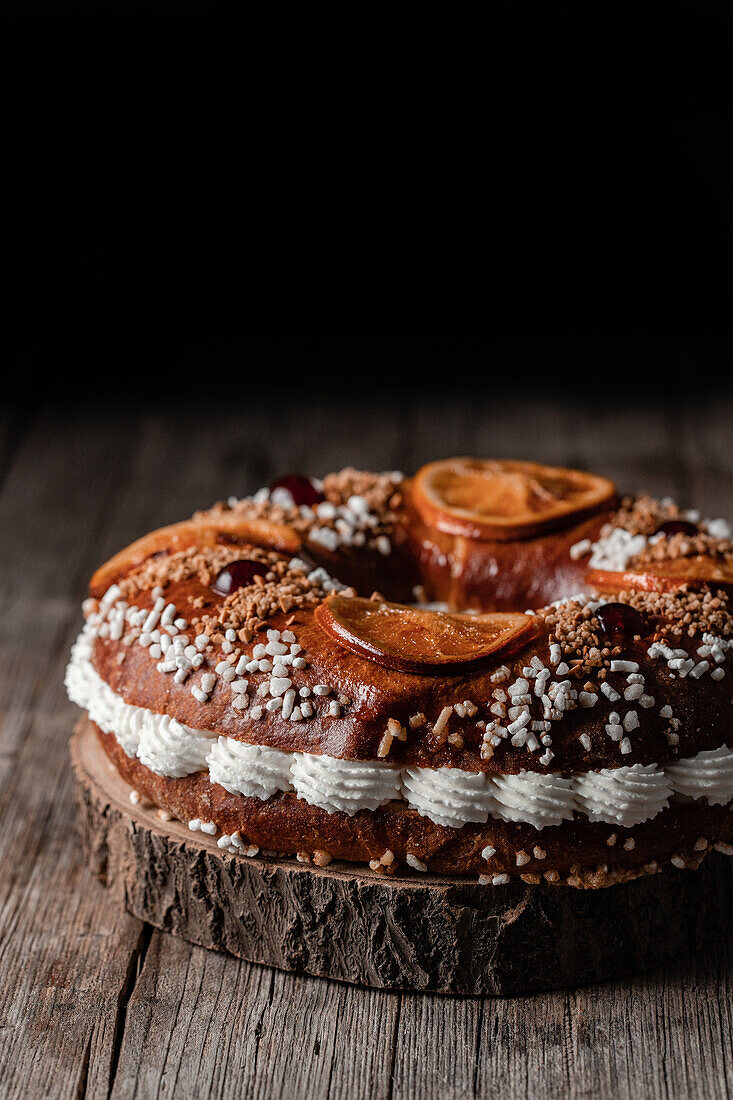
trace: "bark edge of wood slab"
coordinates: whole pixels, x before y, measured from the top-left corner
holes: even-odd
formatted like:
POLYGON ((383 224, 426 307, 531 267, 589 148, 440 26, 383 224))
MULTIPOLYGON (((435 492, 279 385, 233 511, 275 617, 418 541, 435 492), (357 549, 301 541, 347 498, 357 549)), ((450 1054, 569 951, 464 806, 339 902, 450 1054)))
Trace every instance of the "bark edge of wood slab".
POLYGON ((713 852, 697 871, 670 871, 604 889, 590 890, 517 883, 494 887, 432 874, 388 877, 342 863, 320 868, 285 859, 272 860, 222 854, 213 838, 191 831, 179 821, 162 822, 153 810, 130 804, 128 787, 105 755, 87 718, 78 723, 71 741, 82 847, 90 868, 137 918, 196 944, 266 965, 376 988, 477 995, 509 996, 576 986, 635 973, 689 956, 713 935, 728 929, 733 887, 729 858, 713 852))

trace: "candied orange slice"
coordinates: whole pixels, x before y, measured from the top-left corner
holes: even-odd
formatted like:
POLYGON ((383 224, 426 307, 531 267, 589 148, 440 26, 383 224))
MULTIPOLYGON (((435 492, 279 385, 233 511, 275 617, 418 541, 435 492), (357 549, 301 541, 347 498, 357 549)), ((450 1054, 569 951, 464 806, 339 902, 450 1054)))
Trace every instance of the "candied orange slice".
POLYGON ((535 630, 533 619, 525 614, 503 613, 468 615, 439 612, 398 604, 332 594, 316 609, 315 616, 320 627, 346 649, 389 668, 418 673, 453 672, 474 664, 506 655, 531 638, 535 630))
POLYGON ((302 540, 292 528, 260 518, 247 518, 224 515, 213 521, 209 519, 191 519, 154 530, 115 555, 94 573, 90 586, 91 595, 100 596, 114 583, 151 557, 162 552, 174 553, 193 546, 211 546, 221 543, 245 543, 295 555, 302 546, 302 540))
POLYGON ((414 478, 412 492, 416 507, 427 523, 447 533, 482 540, 505 540, 525 538, 562 525, 598 510, 612 501, 615 495, 615 486, 610 480, 581 471, 521 461, 453 458, 431 463, 423 467, 414 478))
POLYGON ((692 587, 717 586, 725 589, 733 588, 733 568, 708 557, 700 555, 687 558, 680 558, 646 564, 637 571, 628 570, 617 572, 595 569, 589 570, 586 578, 589 585, 601 592, 616 592, 624 590, 637 590, 655 592, 670 592, 686 584, 692 587))

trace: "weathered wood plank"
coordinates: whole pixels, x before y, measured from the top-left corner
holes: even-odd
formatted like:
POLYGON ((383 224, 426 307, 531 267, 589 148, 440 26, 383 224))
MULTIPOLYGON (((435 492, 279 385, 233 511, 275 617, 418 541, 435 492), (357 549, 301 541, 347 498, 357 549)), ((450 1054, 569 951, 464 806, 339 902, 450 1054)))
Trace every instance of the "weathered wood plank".
POLYGON ((131 997, 113 1097, 148 1097, 163 1094, 220 1098, 257 1097, 379 1097, 387 1094, 397 997, 349 988, 336 983, 284 974, 186 945, 181 941, 155 931, 142 973, 131 997))
POLYGON ((399 996, 354 989, 335 983, 270 970, 190 946, 178 940, 155 931, 142 973, 131 998, 113 1097, 147 1097, 178 1088, 180 1095, 228 1097, 379 1097, 387 1095, 399 996))
POLYGON ((78 613, 76 589, 91 560, 86 547, 96 536, 100 513, 88 507, 88 498, 108 494, 121 473, 114 471, 112 442, 102 433, 72 421, 67 434, 57 431, 48 417, 40 417, 17 449, 0 495, 0 553, 5 564, 0 581, 3 599, 0 641, 3 675, 0 687, 1 745, 0 827, 3 843, 0 858, 0 976, 2 1025, 0 1029, 0 1090, 4 1096, 106 1094, 115 1054, 120 1008, 144 931, 139 921, 121 912, 85 875, 77 855, 67 751, 70 707, 63 694, 62 677, 78 613), (73 457, 83 469, 86 496, 70 491, 63 459, 73 457), (50 432, 63 454, 45 445, 50 432))

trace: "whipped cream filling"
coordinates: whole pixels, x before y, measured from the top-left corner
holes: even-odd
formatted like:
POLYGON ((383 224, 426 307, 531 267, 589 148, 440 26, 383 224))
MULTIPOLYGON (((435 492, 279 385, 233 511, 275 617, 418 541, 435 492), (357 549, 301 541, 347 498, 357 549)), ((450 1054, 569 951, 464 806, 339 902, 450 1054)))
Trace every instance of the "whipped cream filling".
MULTIPOLYGON (((587 816, 592 821, 607 822, 611 821, 623 827, 627 827, 652 818, 667 806, 672 790, 667 768, 663 770, 655 765, 636 765, 615 769, 607 769, 576 775, 574 783, 579 811, 587 816)), ((733 796, 733 775, 732 771, 730 789, 733 796)))
POLYGON ((293 785, 298 797, 331 813, 338 811, 344 812, 351 816, 361 809, 374 810, 385 803, 400 798, 400 770, 396 766, 378 762, 344 760, 326 756, 297 752, 293 756, 292 777, 293 785))
POLYGON ((514 775, 496 776, 492 778, 498 811, 493 814, 503 820, 529 823, 539 830, 547 826, 555 825, 573 818, 576 805, 574 786, 574 778, 566 778, 553 774, 546 775, 524 771, 514 775))
POLYGON ((379 761, 353 761, 295 751, 288 752, 245 743, 210 732, 194 730, 172 718, 124 702, 98 674, 91 664, 91 641, 83 634, 74 646, 65 679, 68 695, 104 732, 114 735, 127 755, 135 757, 157 774, 177 778, 207 769, 211 780, 230 792, 264 800, 281 791, 295 791, 298 797, 329 812, 344 812, 350 816, 363 809, 373 810, 390 801, 400 800, 439 825, 458 828, 469 822, 484 823, 491 817, 505 821, 528 823, 539 830, 583 814, 593 821, 628 827, 650 819, 666 807, 672 794, 707 800, 711 804, 727 804, 733 797, 733 750, 723 746, 665 766, 639 765, 581 773, 569 777, 531 772, 495 776, 452 768, 400 767, 379 761))
POLYGON ((484 823, 495 810, 492 782, 485 773, 473 773, 451 768, 432 769, 410 766, 402 770, 402 796, 420 814, 441 825, 457 828, 468 822, 484 823))
POLYGON ((220 735, 213 744, 206 759, 210 780, 224 787, 227 791, 265 800, 277 793, 291 790, 292 753, 280 751, 263 746, 246 744, 220 735))
POLYGON ((731 799, 733 788, 733 753, 725 745, 713 750, 704 750, 689 758, 677 761, 666 768, 674 792, 695 799, 706 798, 710 805, 725 804, 731 799))
POLYGON ((159 775, 179 778, 206 769, 208 754, 213 735, 207 736, 201 731, 194 731, 172 718, 165 716, 157 716, 158 722, 147 722, 142 729, 136 755, 142 763, 159 775))

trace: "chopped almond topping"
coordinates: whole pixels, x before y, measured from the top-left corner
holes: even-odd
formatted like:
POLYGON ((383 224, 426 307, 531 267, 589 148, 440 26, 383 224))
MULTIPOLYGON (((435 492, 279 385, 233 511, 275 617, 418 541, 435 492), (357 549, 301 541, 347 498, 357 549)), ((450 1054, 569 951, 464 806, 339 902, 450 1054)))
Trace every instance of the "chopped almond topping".
POLYGON ((387 730, 383 735, 382 739, 381 739, 377 749, 377 755, 380 759, 386 757, 390 752, 393 740, 393 735, 387 730))
POLYGON ((439 743, 445 741, 447 737, 447 725, 453 710, 453 706, 445 706, 442 710, 434 726, 433 732, 439 743))

